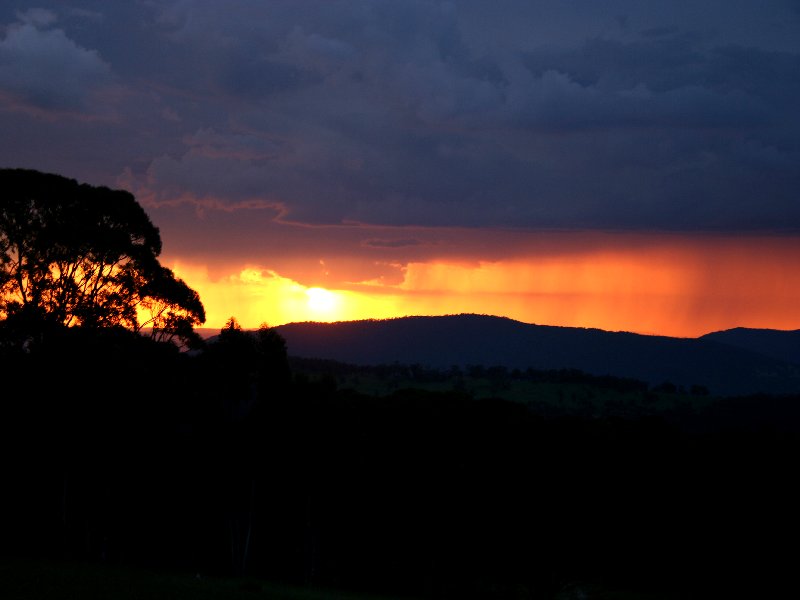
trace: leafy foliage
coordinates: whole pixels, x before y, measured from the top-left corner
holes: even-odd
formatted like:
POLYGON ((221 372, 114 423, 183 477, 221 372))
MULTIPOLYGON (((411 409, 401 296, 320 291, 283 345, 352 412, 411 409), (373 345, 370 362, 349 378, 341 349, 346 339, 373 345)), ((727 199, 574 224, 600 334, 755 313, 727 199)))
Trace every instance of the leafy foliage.
POLYGON ((2 169, 0 173, 0 317, 21 319, 27 323, 47 321, 65 326, 102 327, 119 326, 138 331, 144 327, 152 327, 152 337, 161 340, 178 339, 188 344, 198 341, 191 328, 205 321, 204 310, 198 294, 157 261, 162 247, 159 232, 130 192, 81 184, 58 175, 18 169, 2 169))

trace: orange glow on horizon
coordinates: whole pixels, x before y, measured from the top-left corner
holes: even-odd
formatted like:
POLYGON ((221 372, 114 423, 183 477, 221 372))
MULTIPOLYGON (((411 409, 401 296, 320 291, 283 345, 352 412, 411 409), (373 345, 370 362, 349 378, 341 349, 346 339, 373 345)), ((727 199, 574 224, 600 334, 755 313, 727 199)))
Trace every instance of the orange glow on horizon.
POLYGON ((464 313, 491 314, 537 324, 586 327, 688 337, 737 326, 788 329, 800 329, 800 278, 794 277, 800 260, 800 245, 784 239, 711 239, 663 236, 644 243, 547 255, 536 254, 494 261, 459 261, 451 259, 410 262, 404 266, 402 282, 385 284, 378 281, 307 286, 270 270, 251 267, 239 268, 229 275, 212 280, 206 268, 179 262, 172 265, 177 274, 200 293, 208 316, 206 327, 219 327, 232 315, 246 327, 256 327, 263 322, 273 325, 296 321, 330 321, 464 313))
POLYGON ((318 287, 308 287, 271 271, 247 267, 229 275, 214 280, 206 267, 177 262, 171 266, 177 275, 198 291, 205 306, 207 319, 203 327, 221 328, 229 317, 234 316, 244 328, 254 328, 264 323, 272 326, 299 321, 315 321, 326 322, 367 318, 388 318, 396 316, 398 309, 390 298, 376 297, 347 290, 330 290, 318 287))

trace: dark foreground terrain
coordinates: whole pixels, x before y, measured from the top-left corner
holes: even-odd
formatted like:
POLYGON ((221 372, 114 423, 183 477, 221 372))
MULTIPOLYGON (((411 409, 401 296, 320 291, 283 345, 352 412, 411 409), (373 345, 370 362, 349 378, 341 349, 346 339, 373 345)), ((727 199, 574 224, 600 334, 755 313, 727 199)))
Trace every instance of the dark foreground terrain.
POLYGON ((622 379, 540 372, 523 399, 500 399, 504 383, 482 372, 490 391, 478 395, 463 374, 436 387, 398 385, 380 396, 346 382, 338 370, 289 364, 282 339, 269 329, 253 334, 231 329, 203 351, 190 354, 119 331, 63 330, 24 350, 2 345, 2 473, 0 560, 4 598, 58 597, 52 589, 75 591, 61 597, 101 597, 96 588, 116 590, 121 584, 145 597, 303 597, 318 589, 419 598, 672 598, 763 597, 793 589, 798 528, 795 474, 800 438, 797 397, 765 395, 727 398, 622 379), (182 583, 148 573, 190 573, 182 583))

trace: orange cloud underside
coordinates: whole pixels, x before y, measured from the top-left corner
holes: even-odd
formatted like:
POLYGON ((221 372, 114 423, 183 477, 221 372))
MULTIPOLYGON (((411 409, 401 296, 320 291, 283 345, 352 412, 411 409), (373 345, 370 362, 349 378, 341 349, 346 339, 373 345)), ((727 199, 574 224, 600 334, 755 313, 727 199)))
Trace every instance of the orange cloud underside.
MULTIPOLYGON (((246 327, 255 327, 264 322, 273 325, 294 321, 327 321, 469 312, 504 316, 532 323, 599 328, 688 337, 736 326, 800 329, 800 244, 790 238, 705 238, 682 236, 663 236, 655 238, 628 238, 601 248, 579 246, 577 250, 552 254, 537 252, 491 261, 430 258, 406 263, 401 283, 385 284, 374 281, 362 284, 345 283, 347 279, 326 283, 326 289, 309 287, 262 267, 234 267, 229 275, 212 279, 205 268, 179 262, 172 264, 177 273, 200 293, 209 315, 206 326, 217 328, 232 314, 246 327)), ((309 269, 318 268, 319 256, 309 260, 309 269)))

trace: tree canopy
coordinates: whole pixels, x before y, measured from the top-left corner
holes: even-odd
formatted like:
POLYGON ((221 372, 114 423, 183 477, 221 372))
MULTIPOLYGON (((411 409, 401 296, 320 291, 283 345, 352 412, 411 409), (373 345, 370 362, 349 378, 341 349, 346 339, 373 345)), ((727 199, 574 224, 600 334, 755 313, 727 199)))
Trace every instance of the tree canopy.
POLYGON ((198 341, 192 327, 205 322, 205 312, 198 294, 157 260, 162 248, 159 232, 130 192, 82 184, 59 175, 20 169, 0 169, 0 319, 20 319, 91 328, 102 327, 122 327, 136 331, 147 329, 152 337, 159 340, 175 340, 188 344, 198 341))

